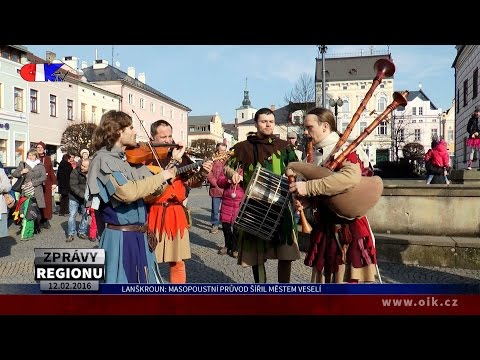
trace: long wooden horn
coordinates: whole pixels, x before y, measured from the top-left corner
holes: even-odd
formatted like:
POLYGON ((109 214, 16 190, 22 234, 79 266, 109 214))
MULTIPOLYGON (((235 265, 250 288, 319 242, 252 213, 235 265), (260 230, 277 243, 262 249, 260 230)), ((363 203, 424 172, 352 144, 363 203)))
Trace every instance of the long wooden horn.
POLYGON ((333 171, 338 165, 342 163, 345 159, 373 130, 395 109, 399 106, 407 106, 407 99, 409 92, 405 90, 406 91, 400 92, 394 92, 393 96, 394 100, 387 107, 364 131, 364 132, 357 137, 346 149, 333 160, 324 166, 333 171))
POLYGON ((388 77, 392 76, 395 72, 395 66, 393 62, 386 58, 382 58, 375 61, 374 68, 377 72, 371 86, 351 120, 345 131, 342 135, 331 153, 332 158, 326 162, 327 166, 333 159, 333 155, 338 152, 342 145, 346 142, 356 123, 365 109, 367 104, 374 92, 377 87, 381 82, 385 76, 388 77))

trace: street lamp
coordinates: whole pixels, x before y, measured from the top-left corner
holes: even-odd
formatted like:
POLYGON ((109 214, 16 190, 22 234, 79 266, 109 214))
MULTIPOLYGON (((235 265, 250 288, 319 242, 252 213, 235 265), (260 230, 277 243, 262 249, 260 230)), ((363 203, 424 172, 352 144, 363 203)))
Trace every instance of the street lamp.
POLYGON ((445 129, 446 119, 446 115, 444 114, 442 114, 442 121, 441 119, 442 127, 443 138, 446 142, 445 138, 446 139, 445 129))
POLYGON ((340 97, 336 100, 335 100, 331 98, 329 101, 329 105, 332 107, 334 107, 334 111, 336 123, 337 131, 338 129, 338 117, 337 119, 338 111, 338 107, 344 106, 343 105, 343 101, 340 97))

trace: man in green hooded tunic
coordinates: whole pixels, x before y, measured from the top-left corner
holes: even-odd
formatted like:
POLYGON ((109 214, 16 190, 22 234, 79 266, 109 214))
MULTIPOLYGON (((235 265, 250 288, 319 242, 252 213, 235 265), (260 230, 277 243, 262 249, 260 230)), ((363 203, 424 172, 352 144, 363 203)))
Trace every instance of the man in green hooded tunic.
MULTIPOLYGON (((262 167, 282 176, 289 162, 298 161, 294 150, 290 143, 274 136, 275 120, 275 114, 270 108, 262 108, 255 113, 254 120, 257 131, 255 135, 248 136, 247 140, 237 143, 233 148, 234 152, 225 168, 225 174, 235 184, 241 183, 243 188, 246 189, 257 164, 261 164, 262 167), (243 178, 236 170, 240 165, 243 170, 243 178)), ((249 233, 242 230, 238 232, 238 244, 239 248, 238 263, 243 266, 252 266, 255 283, 266 283, 265 263, 267 259, 278 259, 278 283, 290 283, 291 262, 300 258, 297 224, 292 206, 290 202, 283 212, 279 227, 269 242, 249 233)))

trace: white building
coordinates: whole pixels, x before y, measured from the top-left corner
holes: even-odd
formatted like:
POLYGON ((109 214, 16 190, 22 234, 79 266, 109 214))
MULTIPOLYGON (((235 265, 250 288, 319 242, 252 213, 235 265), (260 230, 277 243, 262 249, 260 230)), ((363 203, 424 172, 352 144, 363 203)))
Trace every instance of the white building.
MULTIPOLYGON (((431 147, 431 143, 433 138, 439 139, 440 137, 444 137, 442 123, 442 109, 435 106, 422 89, 415 91, 409 91, 408 102, 405 107, 401 106, 393 111, 392 124, 394 128, 393 135, 393 143, 394 149, 398 147, 398 157, 402 159, 403 155, 401 150, 405 144, 416 142, 423 145, 426 153, 431 147)), ((397 155, 395 150, 391 160, 397 160, 397 155)))
POLYGON ((24 80, 20 75, 20 70, 23 65, 27 63, 27 48, 23 46, 11 45, 2 45, 0 48, 0 161, 6 166, 16 166, 21 160, 25 160, 26 153, 29 149, 28 120, 29 114, 27 104, 27 95, 29 91, 29 83, 24 80))
MULTIPOLYGON (((331 57, 325 59, 325 84, 326 102, 325 107, 337 114, 337 130, 343 133, 359 108, 362 101, 372 86, 374 78, 378 75, 381 68, 375 70, 374 65, 379 59, 391 59, 391 54, 383 53, 379 55, 374 55, 350 57, 331 57), (342 106, 330 107, 330 100, 336 103, 342 106), (338 99, 343 100, 338 103, 338 99)), ((390 76, 383 76, 382 81, 375 89, 365 108, 360 114, 359 118, 347 141, 353 141, 382 113, 393 100, 394 76, 390 76)), ((383 121, 377 128, 364 139, 360 145, 369 156, 370 162, 374 164, 380 161, 388 161, 391 157, 391 130, 387 121, 383 121)), ((322 106, 322 90, 323 68, 322 59, 316 59, 316 73, 315 77, 316 95, 316 106, 322 106)))
MULTIPOLYGON (((469 118, 471 117, 476 106, 480 105, 479 84, 480 46, 476 45, 456 45, 457 54, 452 66, 455 70, 455 154, 454 167, 457 169, 465 169, 468 155, 468 150, 464 141, 469 137, 466 129, 469 118)), ((477 167, 478 163, 474 162, 472 167, 477 167)), ((476 157, 478 160, 478 153, 476 157)))

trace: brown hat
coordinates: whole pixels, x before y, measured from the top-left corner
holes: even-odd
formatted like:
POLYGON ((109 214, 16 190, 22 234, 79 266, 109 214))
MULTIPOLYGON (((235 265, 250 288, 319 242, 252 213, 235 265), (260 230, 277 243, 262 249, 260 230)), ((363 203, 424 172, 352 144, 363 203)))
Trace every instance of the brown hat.
POLYGON ((45 143, 42 141, 41 141, 37 143, 37 145, 41 145, 45 150, 46 147, 45 143))

